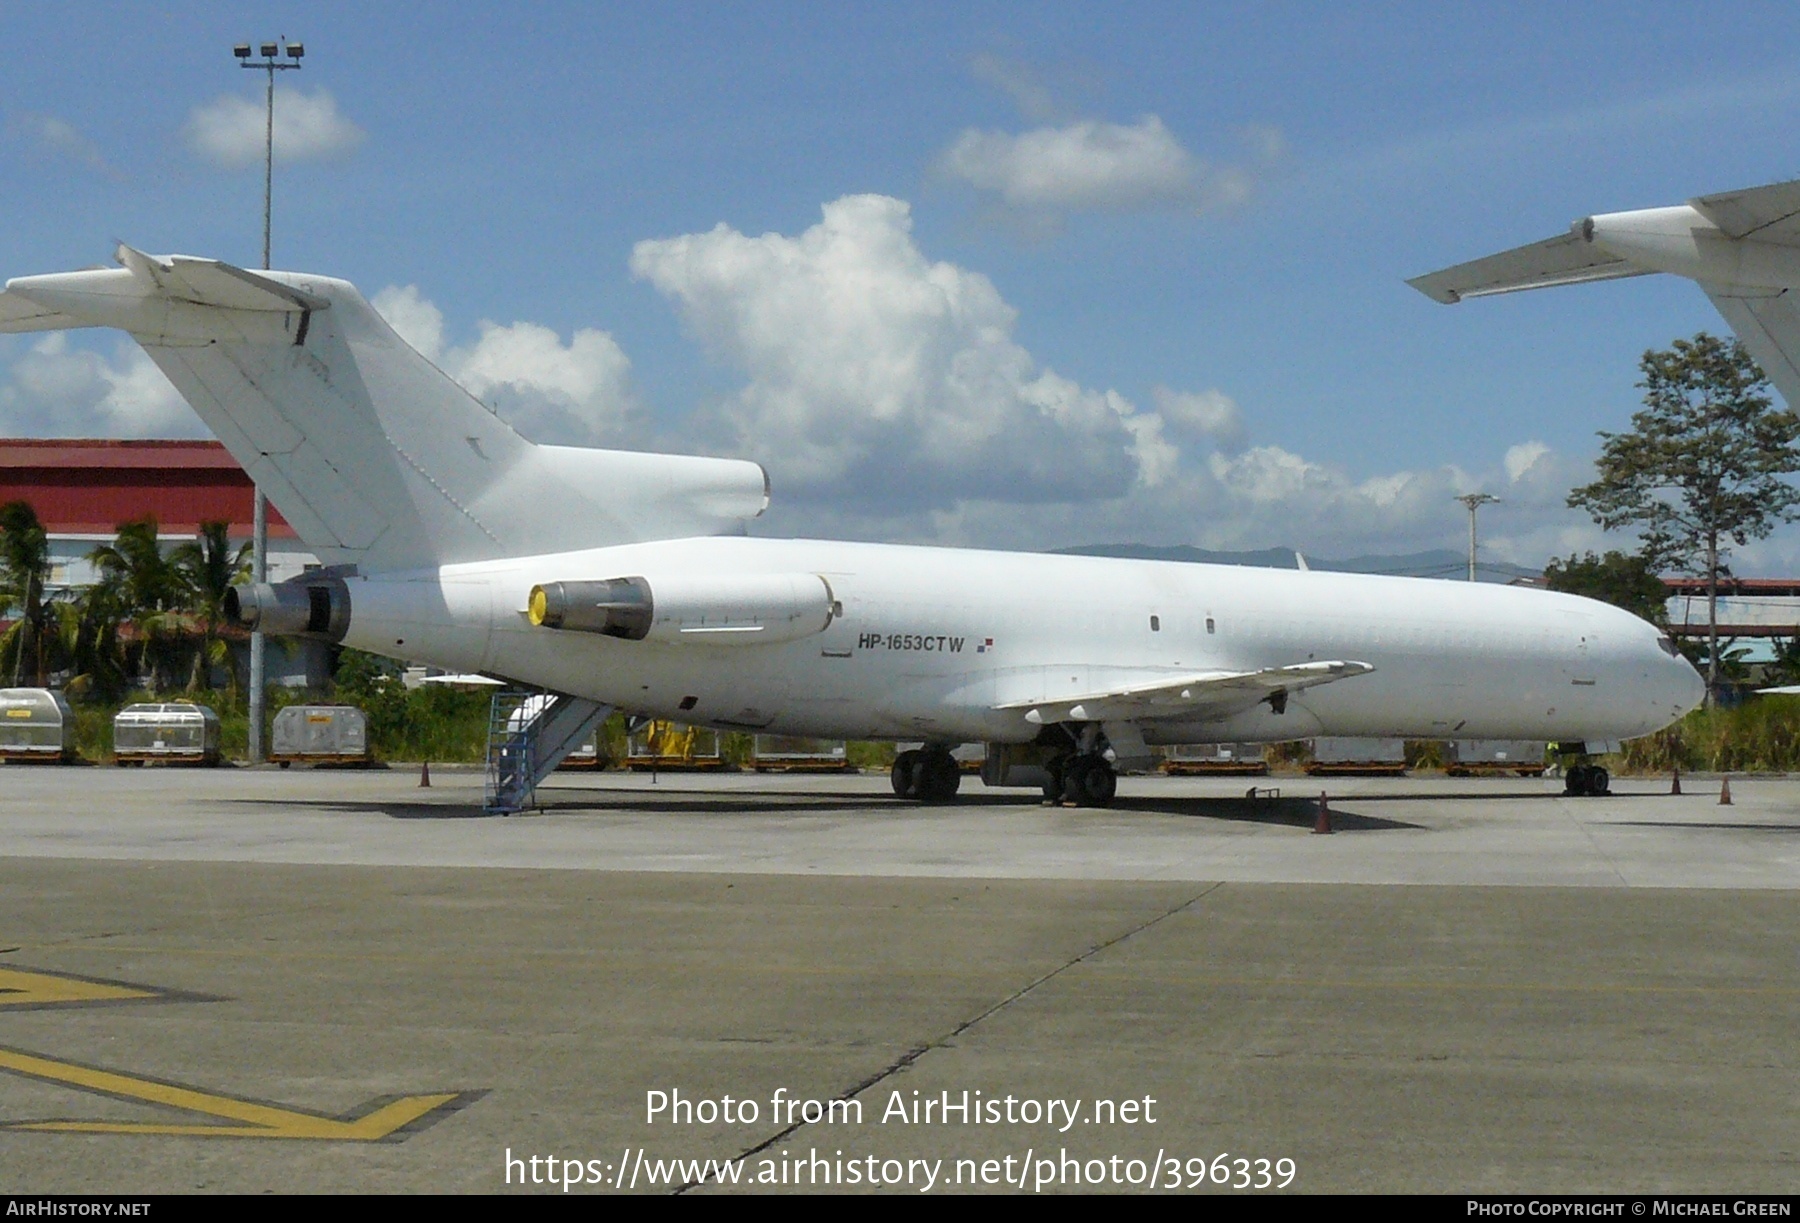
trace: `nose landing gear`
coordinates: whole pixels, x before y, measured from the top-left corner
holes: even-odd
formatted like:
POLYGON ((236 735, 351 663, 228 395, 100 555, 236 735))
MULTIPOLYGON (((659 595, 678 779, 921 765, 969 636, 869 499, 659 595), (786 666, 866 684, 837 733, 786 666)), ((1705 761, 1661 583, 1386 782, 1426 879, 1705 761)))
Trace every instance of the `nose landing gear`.
POLYGON ((1568 767, 1565 772, 1565 796, 1604 796, 1610 793, 1610 774, 1603 766, 1586 763, 1578 763, 1568 767))

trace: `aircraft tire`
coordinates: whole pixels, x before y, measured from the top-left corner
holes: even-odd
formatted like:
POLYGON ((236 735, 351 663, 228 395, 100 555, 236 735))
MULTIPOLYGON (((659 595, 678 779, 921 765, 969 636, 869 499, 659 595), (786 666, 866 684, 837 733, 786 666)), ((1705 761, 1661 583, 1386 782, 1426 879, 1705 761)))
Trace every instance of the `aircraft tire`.
POLYGON ((1089 765, 1083 776, 1083 787, 1086 792, 1088 804, 1097 807, 1109 807, 1116 796, 1117 776, 1110 763, 1103 759, 1096 758, 1089 765))
POLYGON ((898 754, 891 770, 890 777, 894 794, 900 799, 914 799, 919 798, 921 753, 915 750, 908 750, 898 754))
POLYGON ((1589 793, 1588 786, 1588 781, 1590 770, 1589 766, 1579 764, 1570 766, 1565 773, 1565 796, 1585 796, 1589 793))
POLYGON ((960 786, 961 772, 954 758, 948 752, 928 752, 922 754, 916 770, 918 800, 929 803, 946 803, 954 799, 960 786))
POLYGON ((1075 756, 1064 762, 1062 773, 1063 783, 1061 797, 1064 803, 1072 805, 1086 805, 1088 798, 1086 784, 1087 759, 1083 756, 1075 756))
POLYGON ((1110 805, 1116 792, 1116 775, 1108 762, 1097 756, 1078 756, 1069 760, 1064 767, 1063 801, 1077 805, 1103 807, 1110 805))
POLYGON ((1610 776, 1608 770, 1600 766, 1592 766, 1589 770, 1586 793, 1591 796, 1605 796, 1609 794, 1610 776))

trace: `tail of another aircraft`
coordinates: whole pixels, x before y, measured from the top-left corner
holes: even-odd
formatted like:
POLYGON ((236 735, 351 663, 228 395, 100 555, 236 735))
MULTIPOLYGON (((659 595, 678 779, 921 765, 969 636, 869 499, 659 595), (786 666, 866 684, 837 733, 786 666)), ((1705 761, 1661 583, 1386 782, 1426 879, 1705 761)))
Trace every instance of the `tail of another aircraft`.
POLYGON ((1407 282, 1436 300, 1450 304, 1468 297, 1668 271, 1697 281, 1791 407, 1800 409, 1800 309, 1794 300, 1800 285, 1800 180, 1700 197, 1685 205, 1591 216, 1575 223, 1568 234, 1418 277, 1407 282))
POLYGON ((375 572, 735 531, 767 506, 767 479, 758 464, 740 461, 539 445, 529 442, 398 337, 350 283, 303 274, 246 271, 220 262, 180 256, 155 257, 121 246, 120 267, 13 279, 0 294, 0 333, 109 325, 130 332, 309 546, 328 562, 375 572))

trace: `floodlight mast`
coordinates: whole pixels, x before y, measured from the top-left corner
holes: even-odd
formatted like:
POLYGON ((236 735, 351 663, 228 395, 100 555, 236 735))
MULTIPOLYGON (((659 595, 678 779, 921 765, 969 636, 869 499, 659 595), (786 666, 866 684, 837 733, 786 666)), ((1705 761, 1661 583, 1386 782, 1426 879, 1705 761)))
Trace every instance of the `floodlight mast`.
POLYGON ((1468 552, 1468 582, 1477 581, 1476 572, 1477 539, 1476 512, 1481 505, 1500 502, 1498 497, 1484 493, 1470 493, 1453 498, 1467 506, 1469 521, 1468 552))
MULTIPOLYGON (((266 42, 258 45, 262 59, 252 59, 252 46, 246 42, 234 45, 233 53, 242 68, 261 70, 267 73, 262 268, 267 271, 271 265, 272 174, 274 83, 277 70, 299 70, 305 52, 302 42, 266 42), (285 43, 286 61, 277 58, 285 43)), ((251 765, 266 762, 264 727, 266 712, 266 637, 260 630, 251 633, 248 754, 251 765)), ((259 584, 267 582, 267 499, 259 484, 255 489, 253 511, 253 580, 259 584)))

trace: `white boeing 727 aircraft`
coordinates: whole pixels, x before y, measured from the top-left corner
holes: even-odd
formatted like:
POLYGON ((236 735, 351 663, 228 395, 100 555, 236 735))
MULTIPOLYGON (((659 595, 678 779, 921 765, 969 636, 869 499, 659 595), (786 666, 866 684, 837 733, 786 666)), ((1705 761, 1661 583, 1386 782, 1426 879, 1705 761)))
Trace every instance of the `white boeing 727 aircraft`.
MULTIPOLYGON (((1053 797, 1103 805, 1114 796, 1115 763, 1145 758, 1148 744, 1288 740, 1320 735, 1612 741, 1660 729, 1700 701, 1701 681, 1656 628, 1606 604, 1534 590, 1375 576, 744 536, 768 502, 767 476, 756 463, 532 444, 397 337, 350 283, 308 274, 246 271, 220 262, 119 249, 120 267, 13 279, 0 296, 0 332, 107 326, 131 333, 329 569, 286 584, 239 588, 242 622, 458 671, 486 673, 560 695, 536 706, 528 757, 498 785, 501 806, 546 774, 610 707, 713 727, 836 738, 924 741, 895 764, 895 793, 927 801, 951 798, 960 778, 948 750, 961 741, 1040 745, 1053 797)), ((1586 770, 1584 786, 1603 793, 1604 773, 1586 770)))

